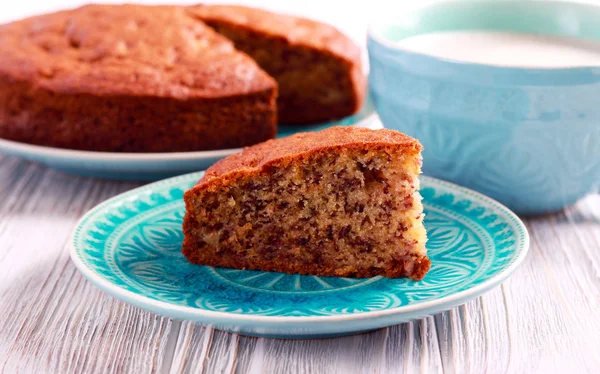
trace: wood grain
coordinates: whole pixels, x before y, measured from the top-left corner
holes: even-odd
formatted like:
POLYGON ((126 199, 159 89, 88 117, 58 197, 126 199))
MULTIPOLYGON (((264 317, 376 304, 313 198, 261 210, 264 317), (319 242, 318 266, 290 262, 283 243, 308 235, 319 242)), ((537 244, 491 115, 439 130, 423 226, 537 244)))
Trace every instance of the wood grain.
POLYGON ((71 264, 65 244, 77 219, 86 211, 101 201, 134 187, 139 184, 97 180, 72 176, 0 155, 0 373, 333 373, 501 373, 598 372, 600 363, 600 195, 592 195, 560 213, 526 220, 532 239, 531 251, 525 262, 508 281, 478 299, 450 311, 420 320, 360 335, 334 339, 310 340, 278 340, 247 337, 226 333, 187 322, 170 320, 127 305, 102 293, 83 278, 71 264))

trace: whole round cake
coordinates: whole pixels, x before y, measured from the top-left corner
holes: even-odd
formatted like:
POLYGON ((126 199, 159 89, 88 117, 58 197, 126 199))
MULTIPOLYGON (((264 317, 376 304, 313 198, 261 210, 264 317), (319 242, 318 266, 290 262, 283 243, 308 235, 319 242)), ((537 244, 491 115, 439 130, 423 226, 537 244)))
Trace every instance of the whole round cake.
MULTIPOLYGON (((0 138, 46 146, 83 150, 121 152, 172 152, 235 148, 254 144, 275 137, 277 128, 277 110, 278 82, 245 53, 201 19, 197 7, 124 5, 90 5, 76 9, 34 17, 0 26, 0 138)), ((308 116, 306 106, 285 111, 286 118, 294 118, 294 111, 299 123, 323 119, 323 113, 333 106, 342 110, 329 110, 331 117, 347 116, 358 109, 356 101, 362 98, 364 82, 354 76, 347 78, 338 70, 330 73, 344 82, 345 97, 334 88, 328 88, 321 100, 322 108, 313 99, 315 117, 308 116)), ((347 70, 347 75, 356 74, 354 65, 348 62, 341 68, 347 70)), ((270 22, 277 24, 277 14, 263 12, 270 22)), ((318 64, 305 70, 309 77, 311 70, 321 71, 324 66, 318 64)), ((323 55, 330 54, 326 45, 320 49, 323 55)), ((287 43, 287 50, 293 52, 295 43, 287 43)), ((285 32, 282 28, 274 28, 275 32, 285 32)), ((286 87, 294 84, 286 80, 286 87)), ((276 39, 281 44, 285 37, 276 39)))

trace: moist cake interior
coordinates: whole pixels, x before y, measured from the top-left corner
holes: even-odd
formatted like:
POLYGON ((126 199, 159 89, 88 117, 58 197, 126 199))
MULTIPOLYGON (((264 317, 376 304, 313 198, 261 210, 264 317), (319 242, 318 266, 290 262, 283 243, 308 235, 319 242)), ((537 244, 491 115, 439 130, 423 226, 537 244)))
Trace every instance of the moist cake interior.
POLYGON ((384 147, 365 149, 342 149, 337 152, 315 153, 281 165, 265 165, 260 174, 251 177, 243 176, 219 190, 188 191, 188 212, 186 234, 183 252, 191 262, 217 266, 278 271, 290 273, 368 277, 376 275, 421 279, 430 267, 425 248, 426 234, 422 224, 423 210, 418 189, 418 175, 420 171, 420 156, 384 147))
POLYGON ((258 64, 264 70, 278 82, 279 90, 277 103, 278 107, 278 117, 281 124, 294 124, 311 123, 341 118, 356 112, 362 104, 362 94, 356 92, 363 80, 360 65, 360 56, 356 56, 358 67, 347 61, 332 54, 302 46, 290 45, 288 41, 271 35, 266 35, 225 22, 206 18, 204 22, 235 43, 235 47, 251 56, 258 64))

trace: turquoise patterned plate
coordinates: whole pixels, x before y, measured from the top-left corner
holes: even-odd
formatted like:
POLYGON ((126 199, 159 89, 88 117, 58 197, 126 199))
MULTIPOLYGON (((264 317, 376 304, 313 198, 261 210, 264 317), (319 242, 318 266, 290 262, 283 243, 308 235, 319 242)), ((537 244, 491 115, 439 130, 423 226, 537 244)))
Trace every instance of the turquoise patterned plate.
POLYGON ((358 333, 404 322, 452 308, 482 294, 507 278, 523 260, 528 250, 529 238, 523 223, 508 209, 487 197, 449 183, 426 177, 421 178, 429 239, 428 248, 433 267, 422 281, 378 277, 364 279, 287 275, 278 273, 206 267, 189 264, 180 252, 182 240, 181 224, 184 213, 183 192, 190 187, 202 176, 201 172, 181 176, 150 184, 115 197, 97 206, 80 220, 70 241, 71 257, 77 267, 92 282, 107 293, 138 307, 178 319, 191 320, 223 330, 249 335, 292 338, 321 337, 358 333))

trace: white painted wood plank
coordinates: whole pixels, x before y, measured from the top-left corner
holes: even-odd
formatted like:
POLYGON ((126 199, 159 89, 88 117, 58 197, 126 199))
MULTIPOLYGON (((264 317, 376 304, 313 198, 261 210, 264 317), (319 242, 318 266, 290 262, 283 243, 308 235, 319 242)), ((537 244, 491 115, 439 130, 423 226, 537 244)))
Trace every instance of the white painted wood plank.
MULTIPOLYGON (((414 341, 412 354, 410 356, 412 362, 407 368, 408 372, 417 371, 427 373, 441 373, 443 368, 440 346, 437 336, 437 331, 434 317, 428 317, 421 320, 414 321, 406 326, 413 326, 413 331, 412 336, 414 341)), ((393 366, 389 368, 392 370, 393 366)))
POLYGON ((471 373, 481 373, 486 372, 489 348, 488 343, 487 327, 485 322, 485 318, 481 304, 482 299, 480 298, 464 305, 463 309, 464 339, 466 343, 466 372, 471 373))
MULTIPOLYGON (((419 372, 433 373, 442 372, 441 359, 432 316, 426 319, 354 336, 330 339, 308 340, 287 340, 255 339, 255 347, 251 350, 238 349, 238 372, 261 373, 270 372, 351 373, 370 373, 419 372)), ((248 338, 241 338, 240 345, 248 338)))
POLYGON ((437 315, 435 319, 436 321, 437 335, 440 343, 440 350, 443 355, 443 367, 445 372, 461 372, 465 371, 467 367, 466 358, 466 346, 462 314, 464 313, 464 308, 459 307, 437 315))
POLYGON ((407 372, 409 363, 407 358, 412 347, 409 339, 410 331, 412 326, 410 324, 406 323, 386 329, 383 342, 384 345, 382 355, 381 373, 399 372, 397 373, 407 372))
POLYGON ((82 277, 71 264, 65 244, 76 220, 95 204, 117 193, 131 188, 135 184, 104 182, 70 176, 31 165, 2 158, 0 166, 0 180, 8 181, 0 191, 0 217, 2 228, 0 235, 0 316, 0 371, 8 373, 50 372, 71 373, 144 372, 157 372, 162 363, 165 337, 169 335, 171 321, 126 305, 100 292, 82 277))
MULTIPOLYGON (((576 230, 576 225, 570 217, 562 214, 557 216, 552 216, 543 221, 537 220, 530 222, 531 230, 547 268, 551 273, 548 281, 558 290, 557 297, 562 301, 563 311, 570 321, 575 333, 583 338, 578 341, 584 346, 600 347, 600 318, 589 318, 589 316, 597 314, 600 307, 600 262, 596 262, 600 248, 584 244, 592 241, 588 239, 590 231, 584 232, 576 230), (594 331, 599 334, 589 334, 589 331, 594 331)), ((585 360, 581 363, 587 364, 589 360, 585 360)), ((600 355, 595 358, 600 360, 600 355)), ((580 352, 586 352, 585 348, 580 352)))
MULTIPOLYGON (((480 304, 486 336, 486 350, 485 355, 486 363, 483 372, 492 374, 499 373, 506 373, 511 359, 510 355, 511 341, 512 339, 508 322, 507 309, 504 298, 504 294, 501 287, 496 287, 480 299, 480 304)), ((470 342, 469 347, 473 351, 477 351, 478 347, 470 342)))
POLYGON ((239 335, 235 334, 231 334, 214 330, 213 340, 210 351, 206 359, 206 366, 205 373, 233 373, 235 372, 238 359, 239 335))
POLYGON ((568 247, 572 254, 569 260, 559 246, 562 233, 556 236, 554 219, 545 217, 528 220, 528 226, 532 240, 531 251, 524 264, 502 288, 505 293, 511 337, 511 347, 509 372, 571 372, 593 372, 598 363, 597 344, 589 345, 597 339, 596 325, 599 321, 597 312, 591 312, 580 288, 580 284, 575 273, 587 271, 588 267, 580 266, 588 259, 574 246, 568 247))
POLYGON ((244 374, 249 373, 249 369, 253 358, 255 356, 255 352, 261 352, 256 350, 256 347, 259 340, 258 338, 242 336, 240 336, 238 341, 238 345, 236 361, 235 366, 235 372, 239 374, 244 374))
POLYGON ((380 371, 381 359, 385 330, 378 330, 373 332, 354 336, 331 339, 298 340, 258 339, 252 351, 238 351, 238 371, 252 373, 283 373, 292 372, 331 373, 374 372, 380 371), (243 355, 251 354, 251 360, 246 359, 243 355), (242 368, 242 362, 248 365, 242 368))
POLYGON ((214 330, 209 327, 198 326, 189 322, 182 322, 179 327, 178 336, 172 363, 169 372, 173 374, 194 373, 199 373, 204 372, 206 365, 206 359, 213 341, 213 336, 214 330))

